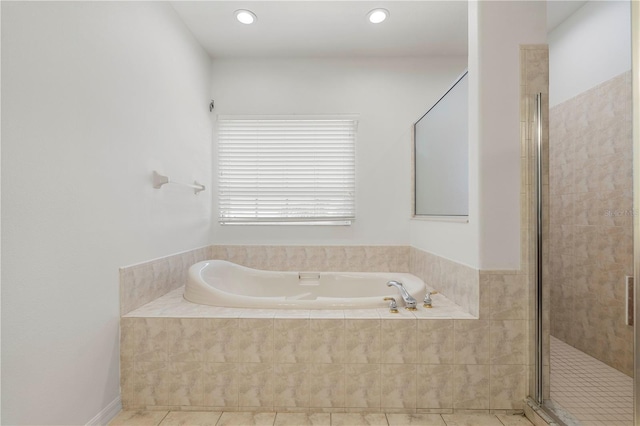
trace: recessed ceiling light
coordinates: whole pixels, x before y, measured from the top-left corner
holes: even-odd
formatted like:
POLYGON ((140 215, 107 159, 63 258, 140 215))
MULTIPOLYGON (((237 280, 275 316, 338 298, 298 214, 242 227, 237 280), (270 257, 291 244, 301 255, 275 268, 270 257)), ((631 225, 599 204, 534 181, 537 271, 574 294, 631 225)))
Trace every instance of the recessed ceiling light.
POLYGON ((241 9, 234 12, 237 19, 237 20, 243 24, 250 24, 254 23, 257 19, 256 15, 252 12, 248 10, 245 10, 241 9))
POLYGON ((389 15, 389 11, 385 9, 381 8, 377 8, 379 9, 374 9, 370 11, 367 15, 368 20, 372 23, 377 24, 382 22, 387 19, 389 15))

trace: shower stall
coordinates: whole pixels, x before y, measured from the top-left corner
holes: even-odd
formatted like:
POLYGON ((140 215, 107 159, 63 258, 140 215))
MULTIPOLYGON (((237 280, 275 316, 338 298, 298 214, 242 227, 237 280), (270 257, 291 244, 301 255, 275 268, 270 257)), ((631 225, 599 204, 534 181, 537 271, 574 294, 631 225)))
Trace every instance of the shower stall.
MULTIPOLYGON (((640 164, 639 111, 640 8, 636 2, 618 2, 618 7, 631 8, 632 41, 628 61, 632 68, 615 74, 569 96, 554 96, 552 84, 549 92, 523 93, 526 113, 527 137, 523 148, 528 186, 523 199, 529 226, 524 234, 529 242, 531 343, 530 407, 548 421, 570 425, 640 425, 637 410, 639 397, 634 391, 637 374, 637 315, 640 311, 638 291, 633 292, 634 276, 638 278, 638 259, 640 255, 638 168, 640 164)), ((550 70, 553 66, 554 55, 549 55, 550 70)), ((589 10, 580 12, 586 16, 589 10)))

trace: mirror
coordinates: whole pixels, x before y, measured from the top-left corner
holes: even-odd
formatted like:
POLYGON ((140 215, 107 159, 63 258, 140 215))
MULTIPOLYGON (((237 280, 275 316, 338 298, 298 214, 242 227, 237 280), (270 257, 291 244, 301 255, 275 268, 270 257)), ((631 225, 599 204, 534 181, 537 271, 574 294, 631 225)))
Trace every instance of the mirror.
POLYGON ((414 216, 449 216, 464 217, 468 216, 469 203, 468 196, 468 80, 466 71, 454 83, 450 89, 414 124, 414 167, 415 173, 414 216))

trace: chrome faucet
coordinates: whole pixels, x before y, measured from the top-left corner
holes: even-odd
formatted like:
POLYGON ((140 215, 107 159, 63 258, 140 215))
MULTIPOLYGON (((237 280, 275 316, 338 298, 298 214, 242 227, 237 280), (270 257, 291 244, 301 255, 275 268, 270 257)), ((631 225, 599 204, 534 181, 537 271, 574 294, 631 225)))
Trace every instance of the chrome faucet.
POLYGON ((391 297, 386 297, 385 296, 384 301, 389 301, 389 307, 390 313, 398 313, 397 304, 395 298, 391 297))
POLYGON ((397 288, 403 300, 404 300, 406 309, 411 310, 416 310, 417 300, 411 296, 404 287, 402 283, 392 280, 387 282, 387 286, 397 288))
POLYGON ((432 302, 431 295, 438 294, 438 292, 436 291, 428 291, 425 296, 424 300, 423 301, 423 306, 426 308, 432 308, 432 302))

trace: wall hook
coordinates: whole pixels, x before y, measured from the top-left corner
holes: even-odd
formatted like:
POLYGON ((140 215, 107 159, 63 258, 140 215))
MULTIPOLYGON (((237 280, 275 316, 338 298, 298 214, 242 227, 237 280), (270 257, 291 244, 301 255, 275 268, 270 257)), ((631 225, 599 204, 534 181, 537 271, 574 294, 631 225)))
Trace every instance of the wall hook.
POLYGON ((214 108, 214 100, 211 100, 211 101, 209 105, 209 111, 211 112, 214 108))

